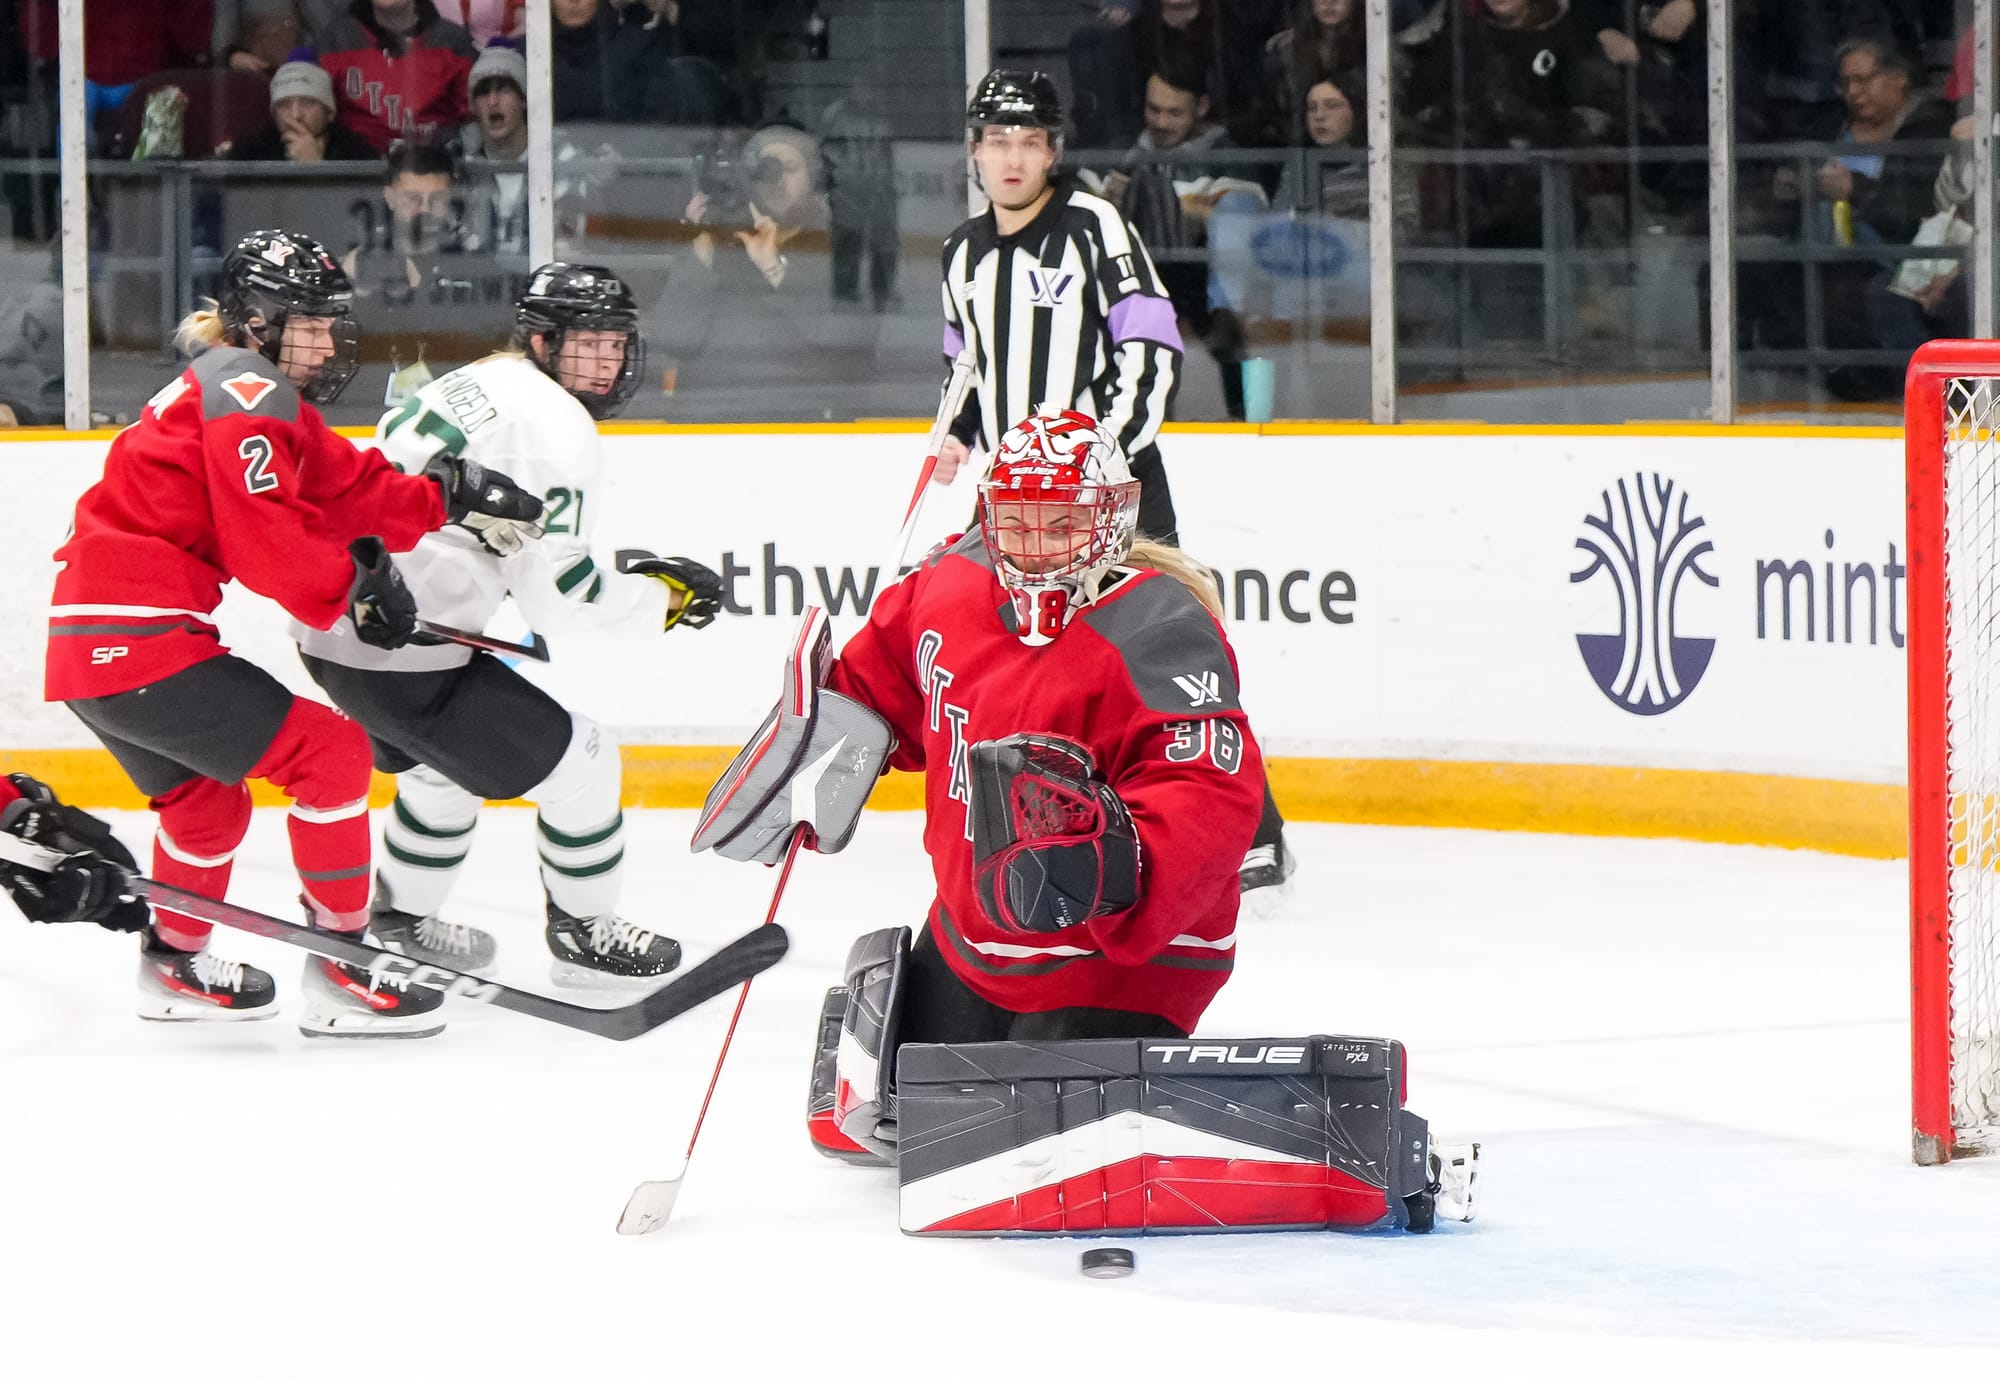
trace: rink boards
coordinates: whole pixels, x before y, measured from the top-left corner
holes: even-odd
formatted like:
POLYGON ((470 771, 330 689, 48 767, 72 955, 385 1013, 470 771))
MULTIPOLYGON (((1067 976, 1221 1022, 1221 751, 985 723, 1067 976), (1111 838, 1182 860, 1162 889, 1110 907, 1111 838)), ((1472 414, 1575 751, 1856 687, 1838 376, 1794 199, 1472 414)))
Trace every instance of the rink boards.
MULTIPOLYGON (((1906 581, 1900 434, 1887 429, 1368 427, 1277 425, 1174 428, 1163 444, 1186 546, 1218 571, 1251 719, 1268 752, 1279 800, 1293 818, 1669 836, 1804 846, 1879 857, 1902 853, 1906 581)), ((775 698, 782 652, 801 598, 828 606, 843 636, 878 589, 922 445, 921 428, 890 424, 791 428, 606 427, 607 485, 581 499, 601 549, 635 545, 708 561, 727 577, 732 613, 704 632, 618 638, 548 633, 555 657, 533 673, 564 701, 614 727, 624 742, 633 804, 691 806, 775 698)), ((74 497, 97 476, 108 434, 76 441, 41 432, 0 443, 15 539, 0 556, 0 763, 44 772, 90 803, 135 804, 137 799, 67 711, 41 703, 42 613, 74 497)), ((236 589, 221 616, 229 643, 307 691, 274 605, 236 589)), ((965 479, 927 501, 926 534, 957 531, 972 510, 965 479)), ((915 805, 914 782, 891 780, 875 804, 915 805)))

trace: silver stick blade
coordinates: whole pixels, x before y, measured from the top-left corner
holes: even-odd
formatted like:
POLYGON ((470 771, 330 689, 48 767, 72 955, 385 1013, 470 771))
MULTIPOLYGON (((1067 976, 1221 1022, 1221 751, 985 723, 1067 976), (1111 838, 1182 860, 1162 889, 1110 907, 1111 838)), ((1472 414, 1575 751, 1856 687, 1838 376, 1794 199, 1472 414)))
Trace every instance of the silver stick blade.
POLYGON ((684 1164, 670 1178, 643 1182, 635 1188, 618 1220, 617 1231, 622 1235, 641 1235, 656 1231, 666 1224, 673 1210, 686 1168, 684 1164))

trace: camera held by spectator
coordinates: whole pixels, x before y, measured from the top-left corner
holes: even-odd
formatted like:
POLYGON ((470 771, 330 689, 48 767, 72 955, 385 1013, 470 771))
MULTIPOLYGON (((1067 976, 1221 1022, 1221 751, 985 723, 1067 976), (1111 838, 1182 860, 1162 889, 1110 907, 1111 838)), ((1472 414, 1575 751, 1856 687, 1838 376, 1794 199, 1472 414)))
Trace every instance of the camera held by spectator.
POLYGON ((704 160, 697 174, 697 190, 687 205, 682 219, 698 229, 690 249, 703 269, 716 266, 718 237, 730 232, 771 288, 781 287, 790 266, 781 246, 807 227, 820 228, 825 223, 824 202, 816 187, 817 150, 809 135, 788 126, 769 126, 753 135, 735 158, 719 155, 704 160))

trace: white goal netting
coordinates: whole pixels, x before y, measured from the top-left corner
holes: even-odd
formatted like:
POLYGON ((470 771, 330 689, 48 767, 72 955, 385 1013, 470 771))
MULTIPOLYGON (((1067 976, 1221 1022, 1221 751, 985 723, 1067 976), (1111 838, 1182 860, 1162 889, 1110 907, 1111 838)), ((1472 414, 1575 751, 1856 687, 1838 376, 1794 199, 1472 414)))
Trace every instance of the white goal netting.
POLYGON ((1945 386, 1945 577, 1947 594, 1945 648, 1948 703, 1946 714, 1946 771, 1951 820, 1948 898, 1951 1090, 1951 1114, 1956 1136, 1968 1150, 2000 1147, 2000 378, 1954 378, 1945 386))

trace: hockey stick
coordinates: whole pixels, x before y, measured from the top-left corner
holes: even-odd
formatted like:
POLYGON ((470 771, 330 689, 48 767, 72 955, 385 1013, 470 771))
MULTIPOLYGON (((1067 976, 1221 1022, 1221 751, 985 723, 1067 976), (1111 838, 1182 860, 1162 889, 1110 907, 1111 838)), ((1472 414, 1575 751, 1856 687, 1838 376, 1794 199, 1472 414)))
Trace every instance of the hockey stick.
MULTIPOLYGON (((623 1235, 644 1235, 664 1226, 671 1214, 689 1165, 751 987, 751 979, 745 978, 685 1152, 675 1169, 664 1179, 642 1182, 635 1188, 619 1218, 616 1230, 623 1235)), ((795 829, 785 854, 763 926, 776 928, 775 917, 794 862, 808 832, 804 825, 795 829)))
POLYGON ((894 558, 887 573, 891 581, 899 577, 904 568, 925 497, 938 464, 939 456, 947 430, 956 418, 974 378, 974 368, 968 347, 954 359, 927 445, 927 454, 908 504, 896 545, 894 558))
POLYGON ((143 877, 132 878, 134 892, 178 914, 252 933, 366 969, 373 975, 392 973, 444 992, 620 1042, 639 1036, 746 981, 778 962, 789 946, 783 927, 767 924, 745 933, 690 970, 631 1004, 608 1009, 580 1006, 371 947, 359 939, 340 932, 317 929, 221 902, 143 877))
MULTIPOLYGON (((751 988, 746 978, 724 1038, 686 1150, 675 1169, 664 1179, 643 1182, 636 1187, 620 1217, 617 1229, 624 1236, 653 1232, 668 1221, 687 1170, 751 988)), ((831 656, 831 629, 826 613, 819 606, 807 605, 787 663, 787 678, 779 709, 801 717, 812 714, 820 685, 828 673, 831 656)), ((799 850, 811 837, 811 825, 794 824, 763 924, 772 925, 799 850)), ((704 823, 723 803, 712 801, 704 812, 704 823)), ((773 715, 773 730, 780 716, 773 715)))
POLYGON ((525 644, 513 643, 421 619, 417 619, 417 632, 431 638, 491 652, 517 656, 545 663, 551 660, 546 640, 538 633, 531 634, 532 642, 525 644))

